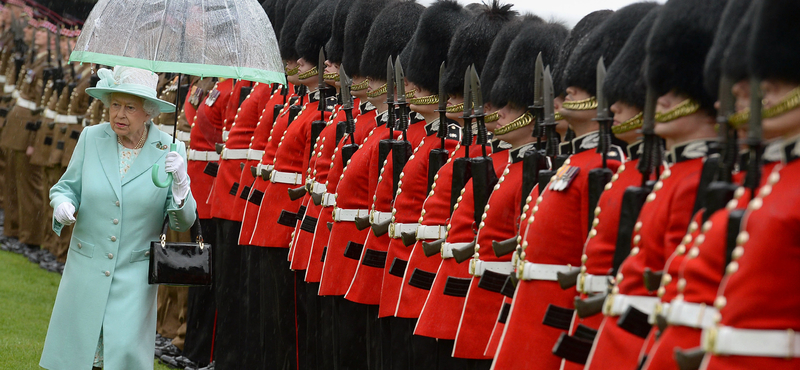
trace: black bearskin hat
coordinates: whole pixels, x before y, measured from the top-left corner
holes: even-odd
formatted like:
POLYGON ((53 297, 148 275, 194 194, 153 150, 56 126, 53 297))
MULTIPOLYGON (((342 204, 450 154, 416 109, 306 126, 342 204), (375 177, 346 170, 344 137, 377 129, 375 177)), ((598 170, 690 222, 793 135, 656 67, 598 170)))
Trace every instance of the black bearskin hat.
POLYGON ((651 2, 641 2, 632 4, 622 8, 610 15, 607 19, 581 40, 568 61, 563 74, 563 82, 566 87, 574 86, 584 89, 592 96, 596 96, 597 78, 597 62, 602 57, 606 66, 611 65, 633 30, 645 15, 658 4, 651 2))
POLYGON ((673 90, 694 99, 711 115, 715 115, 714 102, 716 101, 717 89, 712 92, 706 91, 703 82, 703 71, 705 60, 714 38, 719 20, 726 4, 727 0, 671 0, 664 5, 654 25, 648 40, 645 67, 645 76, 648 86, 653 88, 658 95, 663 95, 673 90))
POLYGON ((495 82, 491 93, 492 103, 499 108, 509 104, 519 108, 526 108, 534 102, 535 68, 536 57, 541 52, 544 66, 552 65, 558 57, 561 47, 569 32, 563 25, 556 23, 532 23, 525 26, 511 44, 501 68, 500 74, 495 82))
POLYGON ((305 21, 320 2, 319 0, 294 0, 291 4, 287 4, 287 11, 284 20, 280 39, 279 48, 282 60, 296 60, 301 57, 296 49, 296 42, 300 34, 305 21))
POLYGON ((320 49, 324 47, 331 35, 332 21, 332 14, 335 8, 336 0, 323 0, 314 10, 305 21, 296 42, 295 46, 299 56, 309 63, 314 65, 318 65, 319 53, 320 49))
POLYGON ((413 37, 407 46, 411 48, 408 52, 408 58, 406 62, 401 58, 406 77, 417 86, 434 94, 438 94, 438 74, 441 63, 446 60, 450 43, 457 28, 471 20, 472 14, 466 10, 454 0, 438 0, 425 10, 421 16, 413 37))
POLYGON ((735 81, 739 81, 750 76, 747 63, 747 56, 749 53, 749 42, 753 27, 758 2, 753 1, 736 29, 728 46, 726 49, 722 63, 722 74, 729 76, 735 81))
MULTIPOLYGON (((350 76, 365 76, 361 68, 361 60, 371 28, 381 11, 397 1, 391 0, 357 0, 351 7, 347 19, 345 30, 342 64, 350 76)), ((385 72, 385 60, 383 68, 385 72)))
POLYGON ((341 63, 342 61, 344 45, 344 38, 347 16, 351 7, 355 0, 338 0, 333 14, 331 36, 325 47, 327 60, 328 60, 334 63, 341 63))
POLYGON ((276 35, 276 37, 280 46, 281 34, 283 25, 286 17, 287 17, 290 10, 293 6, 296 0, 286 0, 284 1, 276 1, 273 6, 273 10, 275 19, 272 23, 272 25, 276 35))
POLYGON ((650 10, 634 29, 614 60, 608 67, 603 89, 607 101, 611 104, 621 101, 639 108, 643 109, 645 104, 646 88, 642 69, 645 58, 645 50, 648 37, 661 7, 657 6, 650 10))
POLYGON ((275 20, 275 0, 264 0, 261 4, 262 7, 267 15, 269 19, 271 24, 273 24, 275 20))
MULTIPOLYGON (((704 71, 704 80, 706 90, 715 94, 718 92, 721 76, 722 63, 725 57, 725 53, 732 41, 733 36, 743 19, 745 14, 753 0, 730 0, 722 13, 722 17, 717 27, 713 42, 705 60, 704 71)), ((739 63, 744 64, 741 57, 739 63)), ((740 48, 739 53, 745 50, 740 48)))
POLYGON ((581 19, 570 32, 568 37, 564 42, 556 63, 551 64, 552 78, 553 76, 554 91, 556 96, 564 95, 567 87, 563 81, 563 74, 571 55, 578 45, 581 40, 613 13, 611 10, 599 10, 588 14, 581 19))
POLYGON ((499 75, 508 50, 515 37, 519 35, 521 29, 530 24, 539 24, 544 21, 539 17, 531 14, 527 14, 520 18, 517 18, 505 24, 495 38, 488 53, 482 73, 480 74, 481 84, 481 88, 485 102, 492 102, 491 91, 494 84, 499 75))
MULTIPOLYGON (((419 19, 425 8, 421 5, 413 1, 394 2, 385 8, 378 14, 369 30, 363 50, 363 55, 360 55, 360 75, 378 81, 385 81, 387 61, 390 56, 394 59, 400 54, 409 42, 417 25, 419 19)), ((374 0, 366 0, 370 2, 374 0)))
POLYGON ((482 74, 487 55, 495 38, 504 25, 516 17, 516 12, 511 10, 511 5, 500 5, 498 0, 494 0, 489 6, 484 6, 481 12, 477 13, 472 19, 460 27, 456 32, 451 42, 447 57, 447 63, 444 77, 446 94, 458 96, 463 94, 465 70, 470 66, 474 65, 478 74, 482 74))
POLYGON ((788 0, 763 0, 755 12, 752 32, 750 38, 747 57, 749 69, 753 76, 762 79, 776 79, 795 83, 800 82, 800 71, 797 67, 800 63, 800 25, 798 21, 800 14, 800 2, 788 0))

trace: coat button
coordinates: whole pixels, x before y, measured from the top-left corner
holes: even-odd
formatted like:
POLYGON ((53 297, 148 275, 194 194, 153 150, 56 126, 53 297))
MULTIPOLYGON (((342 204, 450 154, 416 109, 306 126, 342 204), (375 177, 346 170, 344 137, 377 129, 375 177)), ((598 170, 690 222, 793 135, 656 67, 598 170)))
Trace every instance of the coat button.
POLYGON ((119 221, 118 219, 113 219, 113 221, 112 221, 114 225, 116 225, 120 222, 119 221))
POLYGON ((120 202, 118 201, 116 201, 115 204, 118 208, 120 206, 120 202))
POLYGON ((144 254, 145 256, 149 256, 150 254, 149 250, 148 252, 147 250, 144 254))
POLYGON ((110 240, 113 242, 114 242, 118 239, 114 236, 111 236, 110 240))
POLYGON ((110 271, 106 271, 104 272, 105 276, 108 276, 106 277, 110 276, 110 271))
POLYGON ((113 259, 113 254, 112 253, 108 253, 108 257, 109 259, 113 259))
POLYGON ((82 248, 82 243, 78 243, 77 245, 79 249, 82 248))

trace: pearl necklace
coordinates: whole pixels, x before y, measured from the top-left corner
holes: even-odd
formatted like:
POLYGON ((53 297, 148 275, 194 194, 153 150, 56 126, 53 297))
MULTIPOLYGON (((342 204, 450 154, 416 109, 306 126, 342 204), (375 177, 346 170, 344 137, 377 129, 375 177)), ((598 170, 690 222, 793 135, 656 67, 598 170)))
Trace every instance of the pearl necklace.
MULTIPOLYGON (((148 135, 148 130, 146 126, 143 134, 140 139, 136 145, 133 149, 141 149, 144 145, 146 138, 148 135)), ((118 134, 118 143, 124 147, 124 144, 123 144, 120 136, 118 134)))

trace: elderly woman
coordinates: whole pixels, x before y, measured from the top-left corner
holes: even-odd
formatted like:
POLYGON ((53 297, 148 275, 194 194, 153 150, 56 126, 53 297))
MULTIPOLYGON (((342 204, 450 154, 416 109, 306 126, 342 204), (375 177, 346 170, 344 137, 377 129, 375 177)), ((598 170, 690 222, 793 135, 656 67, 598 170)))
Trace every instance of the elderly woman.
POLYGON ((88 94, 102 101, 109 109, 110 121, 86 128, 81 135, 66 172, 50 192, 51 205, 54 209, 53 230, 59 235, 63 226, 75 223, 67 260, 53 310, 40 364, 44 368, 56 370, 100 368, 115 369, 152 369, 156 323, 156 300, 157 286, 148 284, 149 243, 158 239, 166 215, 173 230, 188 230, 194 222, 196 205, 191 195, 185 160, 185 146, 179 141, 177 151, 167 151, 173 137, 153 127, 151 118, 162 112, 174 112, 174 105, 157 99, 155 90, 158 79, 151 71, 117 66, 114 70, 100 69, 98 87, 85 90, 88 94), (149 170, 156 163, 174 176, 172 187, 160 188, 153 184, 149 170))

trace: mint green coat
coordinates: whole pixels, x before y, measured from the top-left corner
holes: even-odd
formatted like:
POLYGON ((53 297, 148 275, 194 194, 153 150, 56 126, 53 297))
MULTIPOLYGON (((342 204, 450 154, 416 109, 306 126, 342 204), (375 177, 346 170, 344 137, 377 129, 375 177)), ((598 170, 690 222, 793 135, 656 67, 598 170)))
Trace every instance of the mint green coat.
MULTIPOLYGON (((125 176, 120 181, 117 136, 107 122, 83 130, 66 172, 50 191, 51 206, 55 208, 63 202, 72 202, 78 211, 65 267, 56 298, 40 363, 42 367, 53 370, 91 369, 101 329, 103 334, 105 370, 128 370, 153 369, 153 361, 156 321, 156 301, 157 285, 148 285, 149 249, 150 241, 158 240, 163 219, 169 214, 171 229, 188 230, 194 222, 196 205, 190 192, 181 208, 173 201, 171 187, 157 188, 151 180, 151 165, 158 163, 163 171, 167 150, 161 147, 172 142, 171 136, 150 125, 146 143, 125 176)), ((185 145, 179 141, 178 152, 186 159, 185 145)), ((53 230, 59 234, 63 225, 53 220, 53 230)))

